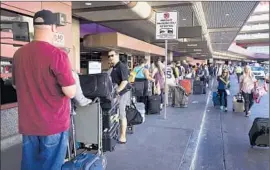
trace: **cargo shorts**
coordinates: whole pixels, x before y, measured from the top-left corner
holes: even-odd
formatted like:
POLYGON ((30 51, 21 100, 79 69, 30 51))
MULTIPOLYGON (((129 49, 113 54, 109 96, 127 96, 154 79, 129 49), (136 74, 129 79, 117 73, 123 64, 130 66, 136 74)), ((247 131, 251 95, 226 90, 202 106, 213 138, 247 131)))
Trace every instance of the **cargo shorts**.
POLYGON ((124 93, 121 97, 120 95, 119 106, 119 119, 122 120, 125 118, 126 118, 126 107, 129 102, 130 99, 131 101, 129 94, 129 92, 124 93))

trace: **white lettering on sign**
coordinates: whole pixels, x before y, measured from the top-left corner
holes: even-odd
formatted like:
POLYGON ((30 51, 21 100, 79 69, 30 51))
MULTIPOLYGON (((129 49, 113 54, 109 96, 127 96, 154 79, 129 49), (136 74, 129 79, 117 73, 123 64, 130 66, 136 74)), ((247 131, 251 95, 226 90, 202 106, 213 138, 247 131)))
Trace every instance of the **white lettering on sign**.
POLYGON ((64 47, 65 45, 65 41, 64 34, 60 33, 55 33, 54 35, 53 44, 56 46, 60 47, 64 47))
POLYGON ((156 15, 156 39, 161 39, 165 40, 174 39, 178 39, 178 34, 177 36, 178 30, 178 12, 157 12, 156 15))
POLYGON ((187 44, 188 47, 197 47, 197 44, 187 44))

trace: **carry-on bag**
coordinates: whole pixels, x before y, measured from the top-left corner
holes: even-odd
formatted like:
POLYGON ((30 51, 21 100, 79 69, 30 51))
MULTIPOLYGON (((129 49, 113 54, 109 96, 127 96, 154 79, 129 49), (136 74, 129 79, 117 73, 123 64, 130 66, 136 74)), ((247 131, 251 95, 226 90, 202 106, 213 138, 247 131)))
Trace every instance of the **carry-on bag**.
POLYGON ((216 106, 220 106, 220 94, 219 96, 218 92, 213 92, 212 97, 213 105, 216 106))
POLYGON ((171 87, 173 88, 172 93, 172 106, 175 107, 187 107, 188 105, 188 97, 185 92, 185 89, 181 86, 174 86, 176 87, 171 87))
POLYGON ((120 126, 119 122, 115 122, 111 129, 105 129, 103 132, 102 140, 103 152, 111 151, 109 152, 111 152, 115 150, 115 147, 117 143, 118 137, 119 139, 120 130, 120 126))
POLYGON ((103 116, 102 120, 103 130, 107 129, 110 130, 113 126, 115 122, 119 122, 119 103, 117 103, 119 102, 115 103, 113 107, 109 110, 108 111, 103 109, 102 110, 102 118, 103 116))
POLYGON ((161 97, 162 96, 156 95, 151 95, 153 96, 148 96, 147 101, 148 104, 146 105, 148 106, 147 109, 147 114, 160 114, 161 97))
POLYGON ((95 99, 90 105, 82 107, 78 107, 76 111, 78 115, 72 116, 73 118, 71 119, 72 127, 76 127, 71 131, 72 135, 74 154, 71 153, 71 148, 69 144, 68 147, 68 153, 69 157, 68 161, 64 163, 61 169, 64 170, 105 170, 106 168, 106 158, 103 154, 102 147, 102 142, 101 138, 102 130, 101 124, 102 126, 102 118, 100 110, 100 103, 98 99, 95 99), (86 136, 85 140, 80 140, 81 138, 76 136, 79 135, 80 137, 83 132, 82 133, 81 128, 86 125, 84 124, 88 121, 80 122, 79 120, 81 120, 80 118, 85 117, 86 119, 85 115, 90 115, 94 117, 96 122, 92 127, 96 126, 96 127, 92 129, 88 129, 88 133, 84 133, 87 135, 91 134, 91 137, 86 136), (96 154, 88 152, 89 147, 82 152, 83 153, 77 154, 76 150, 77 150, 75 143, 77 142, 77 141, 86 143, 87 144, 97 144, 98 148, 97 147, 97 152, 96 154), (81 122, 82 124, 83 125, 78 126, 81 122), (79 118, 76 118, 79 114, 79 118), (97 112, 92 112, 94 110, 97 112))
POLYGON ((206 94, 206 85, 203 81, 197 80, 196 79, 193 83, 193 94, 206 94))
POLYGON ((254 146, 265 147, 269 146, 269 128, 270 130, 269 118, 258 118, 260 117, 256 118, 255 119, 251 128, 249 132, 250 145, 253 147, 254 146))
POLYGON ((99 74, 81 75, 80 76, 80 82, 83 93, 86 97, 93 98, 99 97, 100 99, 105 98, 110 100, 114 97, 113 90, 114 89, 113 84, 110 77, 107 73, 97 73, 99 74))
POLYGON ((138 125, 143 123, 144 119, 141 112, 139 111, 138 110, 136 106, 132 100, 131 105, 132 106, 127 106, 126 109, 127 124, 130 126, 134 125, 138 125))
POLYGON ((236 94, 238 95, 233 96, 233 112, 244 112, 245 110, 245 106, 244 99, 241 93, 236 94))
POLYGON ((191 93, 192 86, 191 85, 191 80, 185 79, 179 81, 179 85, 183 87, 184 88, 187 95, 190 95, 191 93))

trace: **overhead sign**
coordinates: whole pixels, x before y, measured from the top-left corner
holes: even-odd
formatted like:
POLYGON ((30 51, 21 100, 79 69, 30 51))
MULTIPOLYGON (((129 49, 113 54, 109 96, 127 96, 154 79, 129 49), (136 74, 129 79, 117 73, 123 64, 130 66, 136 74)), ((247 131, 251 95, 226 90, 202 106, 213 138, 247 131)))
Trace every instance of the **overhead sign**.
POLYGON ((65 41, 64 34, 60 33, 56 33, 54 34, 53 43, 54 45, 60 47, 64 47, 65 45, 65 41))
POLYGON ((201 26, 196 26, 194 27, 178 27, 178 38, 198 38, 196 37, 201 38, 202 36, 202 30, 201 26))
POLYGON ((156 39, 168 40, 173 39, 178 39, 177 35, 178 31, 178 12, 157 12, 156 15, 156 39))

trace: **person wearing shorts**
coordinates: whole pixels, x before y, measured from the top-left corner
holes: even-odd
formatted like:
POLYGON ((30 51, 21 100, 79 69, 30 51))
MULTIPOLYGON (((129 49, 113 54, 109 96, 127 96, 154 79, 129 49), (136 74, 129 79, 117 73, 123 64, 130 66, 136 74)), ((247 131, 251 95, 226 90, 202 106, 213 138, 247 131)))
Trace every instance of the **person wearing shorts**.
POLYGON ((126 110, 125 112, 126 108, 127 104, 128 104, 129 96, 127 92, 129 91, 127 87, 128 87, 128 76, 129 74, 128 67, 119 60, 119 53, 118 53, 115 51, 109 51, 108 56, 109 59, 113 66, 113 68, 111 72, 111 76, 112 80, 113 83, 118 85, 116 92, 120 99, 119 100, 119 109, 120 117, 119 115, 120 121, 120 132, 121 130, 119 141, 120 144, 125 144, 126 142, 126 131, 127 127, 126 110))

